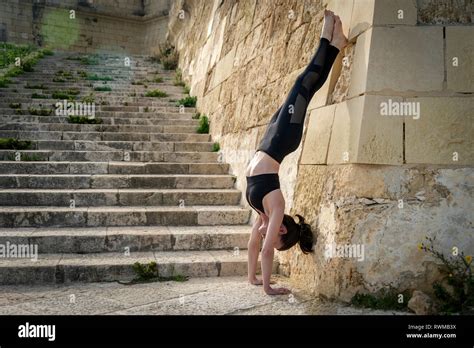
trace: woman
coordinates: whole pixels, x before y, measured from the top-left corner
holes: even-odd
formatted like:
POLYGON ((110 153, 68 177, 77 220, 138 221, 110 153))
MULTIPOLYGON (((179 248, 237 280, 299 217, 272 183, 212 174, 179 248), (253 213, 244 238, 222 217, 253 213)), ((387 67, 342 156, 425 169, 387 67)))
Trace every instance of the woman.
POLYGON ((285 202, 280 187, 278 174, 280 165, 284 157, 298 148, 302 135, 305 116, 308 104, 315 93, 325 82, 335 59, 341 49, 347 44, 347 40, 343 33, 341 19, 330 11, 325 11, 323 28, 318 49, 305 70, 298 77, 285 102, 272 117, 265 134, 253 158, 247 168, 247 182, 246 199, 250 205, 259 215, 254 224, 248 246, 248 279, 251 284, 263 286, 265 292, 270 295, 287 294, 290 290, 283 288, 271 288, 270 282, 274 253, 274 249, 281 250, 287 250, 298 243, 304 253, 312 252, 313 238, 310 226, 304 222, 303 216, 297 215, 298 223, 290 216, 284 214, 285 202), (256 278, 256 273, 260 241, 265 237, 261 253, 262 280, 256 278))

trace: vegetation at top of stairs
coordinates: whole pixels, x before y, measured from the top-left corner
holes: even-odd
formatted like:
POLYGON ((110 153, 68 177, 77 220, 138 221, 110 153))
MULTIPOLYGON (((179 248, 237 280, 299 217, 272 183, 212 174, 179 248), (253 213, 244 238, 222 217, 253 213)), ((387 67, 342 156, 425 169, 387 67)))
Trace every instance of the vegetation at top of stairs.
POLYGON ((199 125, 197 129, 196 130, 197 133, 202 134, 208 134, 209 132, 209 120, 207 116, 202 114, 199 120, 199 125))
POLYGON ((93 93, 90 93, 90 94, 81 98, 81 102, 84 103, 94 103, 95 101, 95 97, 93 93))
POLYGON ((176 102, 176 106, 180 106, 182 105, 185 107, 195 107, 197 102, 197 97, 195 96, 186 96, 186 97, 181 99, 176 102))
POLYGON ((43 58, 46 55, 53 55, 52 51, 48 49, 38 49, 31 45, 17 45, 10 43, 0 43, 0 68, 4 68, 4 72, 0 76, 0 88, 6 88, 11 81, 9 78, 23 74, 25 72, 32 72, 34 65, 36 65, 39 59, 43 58), (18 57, 20 65, 16 65, 18 57))
POLYGON ((0 77, 0 88, 5 88, 7 87, 10 82, 11 84, 11 80, 5 77, 0 77))
POLYGON ((28 140, 21 140, 14 138, 0 138, 0 149, 24 150, 31 148, 32 142, 28 140))
POLYGON ((98 65, 99 63, 98 57, 96 56, 84 56, 79 59, 82 64, 85 65, 98 65))
POLYGON ((48 116, 52 114, 53 111, 54 110, 41 107, 38 109, 33 107, 29 107, 28 110, 28 111, 31 115, 42 116, 48 116))
POLYGON ((77 89, 69 89, 62 91, 58 91, 58 90, 53 92, 52 97, 54 99, 58 99, 65 100, 63 99, 70 100, 75 100, 77 95, 81 92, 77 89))
POLYGON ((39 94, 35 92, 35 93, 32 94, 31 98, 34 99, 49 99, 49 96, 48 95, 40 94, 39 94))
POLYGON ((95 81, 113 81, 113 78, 109 76, 100 76, 96 74, 92 74, 94 75, 87 75, 86 79, 88 80, 95 81))
POLYGON ((173 82, 175 86, 179 86, 184 87, 185 85, 185 83, 182 78, 182 73, 180 69, 177 69, 175 72, 174 82, 173 82))
POLYGON ((112 88, 109 86, 99 86, 94 88, 94 91, 98 91, 107 92, 112 91, 112 88))
POLYGON ((55 76, 52 81, 55 82, 59 82, 63 83, 67 81, 76 82, 77 80, 73 75, 71 72, 69 72, 62 70, 60 70, 55 73, 55 76))
POLYGON ((0 43, 0 68, 4 68, 9 66, 11 64, 15 63, 15 61, 18 57, 21 59, 27 56, 37 49, 32 45, 17 45, 10 43, 0 43))
POLYGON ((44 86, 44 84, 35 85, 31 85, 27 82, 25 86, 26 89, 39 89, 46 90, 49 88, 46 86, 44 86))
POLYGON ((10 108, 15 109, 21 109, 22 105, 21 103, 10 103, 9 106, 10 108))
POLYGON ((147 92, 145 95, 147 97, 159 97, 157 98, 167 97, 168 95, 167 93, 158 89, 155 89, 155 90, 147 92))
POLYGON ((68 121, 69 123, 80 124, 102 124, 103 122, 104 121, 100 118, 92 118, 85 116, 70 116, 68 117, 68 121))
POLYGON ((178 58, 179 60, 178 54, 174 46, 170 42, 166 42, 159 46, 157 55, 152 57, 152 60, 156 60, 162 64, 165 70, 173 70, 177 68, 178 64, 178 58))

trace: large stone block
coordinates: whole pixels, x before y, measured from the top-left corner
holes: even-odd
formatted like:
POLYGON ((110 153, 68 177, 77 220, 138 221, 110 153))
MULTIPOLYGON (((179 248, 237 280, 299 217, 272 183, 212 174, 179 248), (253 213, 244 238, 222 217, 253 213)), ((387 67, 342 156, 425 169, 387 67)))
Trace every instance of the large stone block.
POLYGON ((304 140, 301 160, 301 164, 324 164, 326 163, 329 144, 336 106, 337 105, 332 105, 313 110, 310 115, 306 133, 304 140))
POLYGON ((374 15, 374 0, 358 0, 354 1, 352 13, 351 17, 350 28, 348 37, 350 41, 351 40, 364 32, 372 26, 374 15))
POLYGON ((233 70, 234 60, 236 49, 234 48, 224 57, 218 62, 216 66, 214 75, 212 80, 210 84, 210 89, 212 89, 221 83, 228 78, 231 74, 233 70))
POLYGON ((390 28, 376 27, 370 29, 359 37, 356 47, 351 85, 349 89, 349 96, 356 96, 363 93, 395 91, 412 91, 416 92, 425 91, 442 91, 444 77, 443 36, 442 27, 394 27, 390 28))
POLYGON ((474 165, 474 142, 473 138, 474 130, 474 97, 426 97, 409 99, 407 101, 420 103, 420 119, 406 118, 405 135, 406 163, 412 163, 474 165))
MULTIPOLYGON (((350 25, 349 40, 351 40, 373 26, 396 25, 416 25, 417 21, 417 10, 414 0, 358 0, 353 2, 352 16, 350 18, 350 25)), ((352 7, 352 4, 347 4, 347 7, 352 7)))
MULTIPOLYGON (((355 98, 336 105, 335 115, 332 130, 328 154, 327 164, 356 163, 383 164, 401 164, 403 160, 403 117, 395 116, 381 116, 381 103, 387 102, 388 97, 367 95, 355 98)), ((390 97, 393 101, 400 102, 402 98, 390 97)))
POLYGON ((448 89, 458 92, 474 92, 474 28, 471 26, 466 26, 462 27, 459 26, 455 27, 446 27, 446 53, 447 75, 447 85, 448 89))
MULTIPOLYGON (((330 10, 340 17, 343 25, 343 30, 346 35, 347 36, 350 31, 351 19, 352 14, 353 10, 354 0, 327 0, 327 10, 330 10)), ((356 3, 359 1, 355 1, 356 3)))
MULTIPOLYGON (((417 25, 417 15, 416 0, 373 0, 375 3, 374 10, 373 25, 417 25)), ((359 1, 355 1, 356 3, 359 1)))

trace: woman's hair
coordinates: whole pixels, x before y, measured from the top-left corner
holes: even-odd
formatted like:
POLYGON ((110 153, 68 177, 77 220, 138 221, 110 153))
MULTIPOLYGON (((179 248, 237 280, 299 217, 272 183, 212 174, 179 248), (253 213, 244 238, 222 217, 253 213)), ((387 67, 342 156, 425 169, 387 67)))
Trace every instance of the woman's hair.
POLYGON ((297 243, 299 243, 300 248, 304 254, 312 252, 313 240, 313 236, 310 225, 304 222, 304 218, 297 214, 296 217, 298 217, 298 223, 290 216, 285 214, 283 219, 283 223, 287 229, 287 233, 280 236, 283 246, 277 250, 282 251, 287 250, 294 246, 297 243))

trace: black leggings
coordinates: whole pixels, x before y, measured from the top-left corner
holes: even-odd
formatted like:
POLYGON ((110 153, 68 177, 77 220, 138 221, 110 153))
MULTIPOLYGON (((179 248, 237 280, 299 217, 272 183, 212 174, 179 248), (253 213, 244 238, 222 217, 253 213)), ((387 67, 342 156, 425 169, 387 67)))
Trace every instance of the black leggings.
POLYGON ((304 121, 308 105, 316 91, 319 90, 326 80, 336 57, 340 51, 335 47, 330 45, 327 39, 321 38, 317 51, 304 71, 299 75, 286 100, 273 116, 268 125, 266 131, 257 151, 263 151, 269 155, 279 163, 281 163, 285 156, 297 149, 301 141, 303 131, 304 121))

